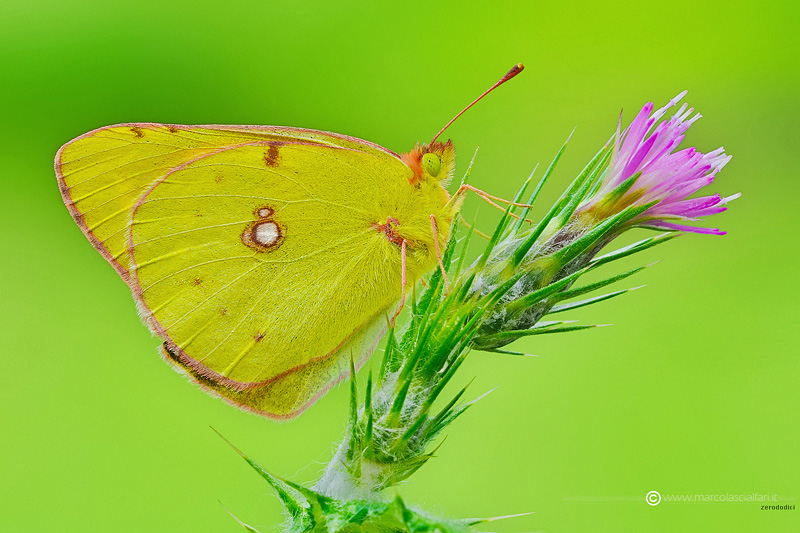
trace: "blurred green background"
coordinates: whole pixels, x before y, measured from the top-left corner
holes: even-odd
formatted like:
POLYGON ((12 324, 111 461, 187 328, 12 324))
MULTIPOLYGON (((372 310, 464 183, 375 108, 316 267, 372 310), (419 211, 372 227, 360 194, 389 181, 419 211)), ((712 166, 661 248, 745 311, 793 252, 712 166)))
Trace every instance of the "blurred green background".
MULTIPOLYGON (((647 288, 565 317, 614 327, 540 338, 518 346, 539 358, 518 358, 474 352, 461 372, 462 383, 476 376, 472 395, 500 386, 452 427, 438 457, 397 490, 409 503, 449 517, 490 516, 535 511, 533 515, 490 524, 493 531, 799 531, 800 511, 762 511, 757 503, 644 504, 650 489, 666 494, 769 493, 796 504, 800 496, 800 363, 797 356, 797 215, 800 90, 797 2, 468 2, 122 2, 30 0, 0 4, 0 149, 2 153, 1 308, 3 384, 0 389, 0 527, 4 531, 242 531, 217 502, 264 531, 277 531, 283 515, 268 486, 209 429, 211 425, 273 472, 308 484, 316 479, 344 428, 348 391, 336 389, 296 421, 279 425, 236 410, 189 385, 156 355, 157 342, 140 324, 127 288, 80 233, 61 202, 51 164, 59 145, 93 128, 118 122, 151 121, 193 124, 276 124, 335 131, 367 139, 400 152, 431 137, 450 117, 520 60, 528 66, 524 73, 465 115, 448 132, 460 152, 459 175, 478 144, 473 183, 507 198, 537 162, 547 163, 576 124, 578 128, 560 167, 544 194, 542 211, 613 131, 621 108, 627 122, 648 99, 660 105, 682 90, 705 117, 693 127, 686 142, 708 151, 722 144, 734 157, 712 190, 745 195, 708 224, 731 232, 724 237, 690 235, 644 253, 629 266, 663 260, 627 283, 647 288)), ((482 229, 493 227, 492 211, 471 198, 463 210, 470 215, 480 207, 482 229)))

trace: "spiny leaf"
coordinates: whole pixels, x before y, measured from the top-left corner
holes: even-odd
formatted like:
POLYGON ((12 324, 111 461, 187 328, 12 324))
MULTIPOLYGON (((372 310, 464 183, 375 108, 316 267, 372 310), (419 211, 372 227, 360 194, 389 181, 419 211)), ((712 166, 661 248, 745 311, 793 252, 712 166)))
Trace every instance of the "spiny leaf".
MULTIPOLYGON (((515 204, 519 203, 532 180, 538 166, 538 163, 531 173, 520 188, 514 198, 512 202, 515 204)), ((516 233, 516 228, 518 223, 524 222, 524 217, 517 218, 517 224, 514 225, 510 231, 510 233, 516 233)), ((526 204, 525 210, 530 210, 530 204, 526 204)), ((516 206, 513 206, 511 212, 514 213, 516 206)))
MULTIPOLYGON (((443 369, 441 381, 445 383, 441 385, 443 388, 447 381, 451 379, 455 372, 461 365, 467 357, 468 350, 464 348, 469 341, 465 339, 460 342, 458 347, 453 352, 457 355, 447 362, 447 366, 443 369)), ((441 391, 437 391, 438 394, 441 391)))
POLYGON ((594 258, 590 263, 598 266, 622 258, 683 235, 683 232, 666 232, 637 242, 616 250, 594 258))
POLYGON ((425 323, 424 328, 419 335, 414 341, 413 346, 413 351, 406 356, 406 362, 401 372, 400 378, 402 380, 410 378, 424 352, 428 347, 429 340, 435 331, 439 331, 446 320, 447 315, 452 306, 456 305, 459 294, 452 293, 442 301, 435 313, 431 313, 425 323))
POLYGON ((440 327, 440 331, 444 336, 439 335, 436 343, 429 343, 429 347, 430 355, 423 369, 423 373, 430 374, 440 371, 452 352, 458 345, 455 338, 459 337, 464 338, 465 332, 465 322, 469 316, 468 314, 461 314, 448 321, 440 327))
POLYGON ((495 353, 507 355, 521 356, 530 357, 540 357, 535 354, 530 354, 522 352, 513 351, 501 349, 480 349, 478 350, 490 353, 495 353))
POLYGON ((351 444, 347 452, 348 467, 353 469, 353 476, 360 477, 361 469, 361 462, 360 458, 361 446, 361 440, 359 432, 358 417, 358 394, 355 367, 353 358, 351 353, 350 362, 350 389, 351 394, 350 403, 350 440, 351 444))
POLYGON ((652 263, 648 265, 641 266, 596 282, 577 288, 568 289, 553 296, 549 301, 554 303, 585 294, 606 286, 626 278, 656 263, 652 263))
POLYGON ((387 341, 382 362, 380 367, 378 381, 379 385, 383 383, 386 375, 395 372, 397 369, 394 359, 395 354, 401 355, 397 341, 395 336, 395 332, 394 328, 390 326, 387 335, 387 341))
MULTIPOLYGON (((604 148, 611 146, 611 150, 612 158, 615 152, 616 146, 617 132, 614 132, 604 146, 604 148)), ((588 193, 586 197, 591 197, 595 195, 603 183, 603 178, 595 181, 593 186, 588 193)))
POLYGON ((394 478, 395 482, 401 481, 405 479, 415 472, 429 460, 435 456, 435 454, 443 444, 446 439, 446 436, 430 453, 404 459, 399 464, 402 471, 394 478))
POLYGON ((356 376, 354 361, 351 353, 350 362, 350 390, 351 394, 350 403, 350 423, 355 426, 358 420, 358 394, 356 376))
POLYGON ((392 455, 400 455, 416 432, 419 430, 426 421, 427 417, 423 415, 417 417, 416 421, 410 425, 400 438, 396 440, 391 450, 392 455))
POLYGON ((240 450, 217 431, 213 428, 211 429, 251 466, 274 490, 283 504, 287 512, 296 519, 300 518, 307 515, 307 511, 311 505, 309 501, 302 492, 297 490, 295 484, 283 480, 272 475, 251 459, 240 450))
POLYGON ((643 173, 640 171, 622 182, 605 196, 605 197, 601 199, 600 208, 601 210, 604 205, 613 205, 620 201, 635 183, 643 173))
POLYGON ((644 286, 639 286, 631 288, 615 291, 607 294, 575 302, 553 306, 548 312, 548 314, 552 314, 575 309, 603 301, 607 300, 643 287, 644 286))
POLYGON ((367 419, 364 438, 364 449, 368 451, 371 450, 373 442, 373 419, 374 415, 372 405, 372 369, 370 368, 367 380, 364 405, 364 411, 367 419))
MULTIPOLYGON (((401 420, 401 416, 407 395, 412 383, 412 377, 410 373, 407 375, 401 374, 398 380, 395 396, 390 410, 388 414, 387 425, 391 427, 395 427, 399 426, 401 420)), ((413 364, 414 363, 409 363, 406 365, 413 364)))
MULTIPOLYGON (((453 362, 454 368, 449 368, 440 381, 434 386, 433 391, 425 400, 418 415, 419 420, 428 420, 430 411, 435 400, 455 373, 455 369, 462 363, 464 358, 462 357, 453 362)), ((466 391, 472 381, 469 382, 442 410, 434 419, 440 419, 443 413, 448 412, 457 402, 466 391)), ((427 435, 423 439, 428 440, 427 435)))
POLYGON ((563 226, 570 219, 593 185, 598 179, 611 156, 612 151, 608 148, 599 162, 592 170, 588 176, 577 190, 573 194, 564 208, 557 216, 563 226))
MULTIPOLYGON (((528 202, 528 205, 533 205, 539 193, 560 159, 572 137, 574 130, 572 131, 567 139, 562 145, 551 162, 542 178, 537 185, 528 202)), ((515 232, 518 233, 522 226, 523 221, 529 215, 530 208, 525 208, 521 214, 520 218, 514 228, 515 232)))
POLYGON ((237 517, 220 502, 219 502, 223 509, 246 530, 251 533, 261 533, 252 526, 248 525, 237 517))
MULTIPOLYGON (((422 323, 428 314, 429 309, 438 301, 444 288, 444 280, 441 269, 437 268, 431 276, 429 280, 429 286, 423 293, 419 306, 418 313, 422 315, 422 323)), ((421 325, 418 329, 422 329, 421 325)))
POLYGON ((429 432, 429 438, 432 439, 436 437, 444 428, 453 422, 469 408, 495 390, 496 388, 487 392, 475 399, 454 409, 448 414, 446 414, 441 420, 434 420, 431 424, 431 428, 429 432))
POLYGON ((422 467, 432 456, 431 454, 427 454, 414 457, 396 464, 397 466, 397 471, 393 475, 391 481, 395 484, 405 480, 422 467))
POLYGON ((479 147, 476 147, 475 152, 474 152, 467 169, 461 180, 460 186, 466 184, 467 181, 471 173, 473 166, 475 160, 479 149, 479 147))
MULTIPOLYGON (((452 291, 448 298, 453 305, 459 305, 464 304, 471 296, 470 291, 477 276, 477 272, 474 268, 467 272, 470 274, 460 284, 461 286, 458 290, 452 291)), ((443 305, 447 303, 443 301, 443 305)))
POLYGON ((465 520, 469 526, 473 526, 478 524, 511 518, 526 516, 531 515, 536 513, 534 512, 525 512, 527 513, 522 513, 500 516, 488 518, 468 519, 465 520))
POLYGON ((520 338, 534 335, 545 334, 568 332, 607 326, 609 324, 600 324, 596 325, 588 325, 570 326, 550 328, 533 328, 525 330, 512 330, 504 331, 482 337, 482 342, 489 343, 500 340, 512 339, 516 340, 520 338))
POLYGON ((511 219, 510 215, 513 205, 509 204, 503 214, 495 229, 495 230, 483 253, 480 257, 475 270, 480 271, 484 269, 495 247, 496 247, 508 224, 511 219))
MULTIPOLYGON (((527 201, 527 207, 525 207, 521 213, 519 218, 512 229, 512 233, 517 234, 520 230, 530 211, 539 193, 543 186, 548 174, 545 174, 543 177, 538 183, 535 189, 527 201)), ((537 163, 526 182, 526 188, 528 181, 532 180, 532 179, 540 164, 537 163)))
POLYGON ((506 309, 512 316, 523 312, 537 303, 567 287, 579 277, 597 267, 591 264, 579 270, 554 282, 506 304, 506 309))
POLYGON ((651 207, 651 203, 644 206, 630 206, 619 213, 606 219, 588 232, 560 250, 553 255, 553 259, 560 264, 564 265, 582 253, 588 250, 591 246, 595 244, 604 236, 618 226, 626 222, 647 209, 651 207))
MULTIPOLYGON (((433 418, 429 427, 433 427, 443 420, 448 414, 450 414, 454 407, 463 395, 474 380, 474 378, 456 394, 446 406, 442 408, 438 414, 433 418)), ((427 434, 425 438, 429 438, 427 434)), ((431 405, 434 402, 430 402, 431 405)), ((430 405, 427 407, 430 408, 430 405)))
POLYGON ((574 194, 589 176, 592 169, 602 155, 609 148, 605 147, 595 155, 595 156, 573 182, 569 188, 553 206, 550 210, 540 222, 534 230, 524 235, 525 239, 519 246, 511 257, 511 264, 515 268, 520 264, 535 243, 555 216, 562 211, 574 194))
POLYGON ((462 271, 464 261, 467 255, 468 251, 468 246, 472 236, 474 234, 476 221, 477 221, 477 212, 472 223, 469 227, 468 232, 466 236, 463 241, 457 264, 455 271, 455 276, 460 276, 462 271))
POLYGON ((461 216, 460 213, 456 213, 451 224, 451 228, 450 235, 443 254, 442 261, 446 272, 449 271, 451 266, 457 245, 458 240, 457 237, 458 232, 457 228, 459 227, 458 220, 461 216))
POLYGON ((429 323, 432 316, 440 315, 442 304, 439 305, 440 309, 435 312, 432 311, 434 304, 439 301, 441 291, 444 287, 440 275, 435 283, 432 281, 430 286, 424 293, 420 302, 420 308, 421 318, 417 324, 413 324, 405 333, 401 342, 401 349, 412 347, 417 351, 427 341, 427 337, 430 333, 429 323))

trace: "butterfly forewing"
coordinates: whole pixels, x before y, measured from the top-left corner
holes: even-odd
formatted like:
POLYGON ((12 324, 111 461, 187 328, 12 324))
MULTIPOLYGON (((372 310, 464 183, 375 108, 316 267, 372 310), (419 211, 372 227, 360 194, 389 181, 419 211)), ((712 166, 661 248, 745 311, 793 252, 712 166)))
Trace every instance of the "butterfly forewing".
POLYGON ((303 129, 250 126, 207 126, 193 127, 143 123, 133 123, 101 128, 83 135, 64 145, 55 157, 56 172, 64 201, 78 224, 92 243, 127 282, 128 278, 127 236, 126 231, 133 206, 154 182, 178 166, 199 156, 247 142, 293 140, 353 148, 378 155, 395 155, 375 145, 349 137, 303 129))

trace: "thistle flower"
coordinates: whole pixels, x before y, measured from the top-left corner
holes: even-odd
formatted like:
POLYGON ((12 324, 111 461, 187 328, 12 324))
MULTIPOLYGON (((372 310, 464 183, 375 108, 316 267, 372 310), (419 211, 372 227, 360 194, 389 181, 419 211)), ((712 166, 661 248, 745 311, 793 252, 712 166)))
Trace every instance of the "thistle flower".
POLYGON ((631 205, 651 206, 629 221, 628 225, 644 226, 658 229, 722 235, 725 231, 675 223, 670 221, 696 221, 701 217, 716 214, 726 210, 725 204, 741 195, 737 194, 724 198, 717 194, 695 198, 688 198, 713 181, 716 175, 731 159, 722 147, 705 154, 691 148, 675 151, 684 138, 684 134, 701 115, 696 113, 684 103, 667 122, 657 122, 686 95, 684 90, 666 105, 654 112, 652 102, 646 104, 625 131, 621 135, 618 126, 613 152, 608 171, 594 194, 577 209, 576 216, 587 215, 599 220, 610 216, 631 205))
MULTIPOLYGON (((689 198, 712 181, 730 159, 721 148, 704 155, 692 148, 676 151, 687 129, 700 117, 684 105, 666 122, 658 122, 684 96, 684 92, 654 113, 652 104, 646 104, 626 130, 617 134, 599 151, 538 224, 527 226, 531 207, 566 147, 564 143, 520 213, 514 212, 532 178, 527 179, 497 225, 482 254, 468 267, 465 259, 474 225, 459 242, 457 225, 452 231, 440 265, 421 292, 411 291, 409 324, 398 332, 391 325, 377 375, 370 370, 364 390, 359 392, 351 360, 349 421, 345 436, 313 490, 273 476, 243 454, 244 459, 274 488, 286 509, 286 531, 297 533, 324 531, 433 531, 460 533, 485 520, 444 520, 407 507, 399 496, 387 501, 383 491, 404 481, 434 456, 431 446, 445 429, 479 399, 463 403, 466 386, 440 408, 446 386, 472 349, 521 355, 500 348, 522 337, 591 328, 595 326, 567 325, 567 321, 541 321, 547 315, 568 311, 616 297, 632 289, 623 289, 581 300, 574 299, 633 275, 646 267, 638 267, 577 287, 579 278, 590 271, 664 242, 685 232, 724 234, 719 230, 680 224, 726 210, 725 204, 739 195, 689 198), (664 232, 599 256, 600 251, 622 233, 633 227, 650 227, 664 232), (453 282, 448 291, 444 271, 453 282)), ((257 531, 243 523, 247 531, 257 531)))
MULTIPOLYGON (((559 328, 560 323, 539 323, 545 315, 600 301, 624 293, 622 291, 580 302, 556 305, 565 300, 589 291, 570 288, 577 277, 603 263, 596 255, 619 235, 633 227, 644 227, 670 232, 672 236, 685 232, 724 234, 721 230, 681 224, 724 211, 727 203, 740 194, 724 198, 717 194, 696 198, 689 198, 710 183, 731 158, 721 148, 705 154, 691 147, 676 151, 689 127, 701 116, 683 104, 670 119, 659 123, 663 116, 684 97, 684 91, 655 113, 651 102, 644 106, 627 129, 621 132, 620 123, 611 142, 598 152, 562 197, 538 225, 526 230, 521 221, 528 214, 526 209, 510 231, 506 231, 487 260, 479 260, 477 266, 486 267, 479 275, 478 290, 485 294, 521 270, 526 272, 485 321, 473 341, 473 346, 483 349, 494 350, 524 336, 541 333, 572 330, 576 327, 559 328)), ((667 237, 646 239, 630 247, 626 255, 664 241, 667 237)), ((564 150, 563 146, 544 176, 543 181, 549 176, 564 150)), ((612 275, 602 286, 620 278, 612 275)), ((541 183, 529 202, 533 201, 541 187, 541 183)))

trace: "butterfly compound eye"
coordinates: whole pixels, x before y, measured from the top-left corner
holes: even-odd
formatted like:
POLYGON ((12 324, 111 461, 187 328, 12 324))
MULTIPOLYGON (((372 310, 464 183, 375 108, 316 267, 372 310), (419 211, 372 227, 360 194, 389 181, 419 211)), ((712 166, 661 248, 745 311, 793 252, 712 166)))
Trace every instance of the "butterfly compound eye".
POLYGON ((422 161, 423 166, 428 174, 434 177, 438 176, 441 170, 441 160, 436 154, 428 153, 423 156, 422 161))

